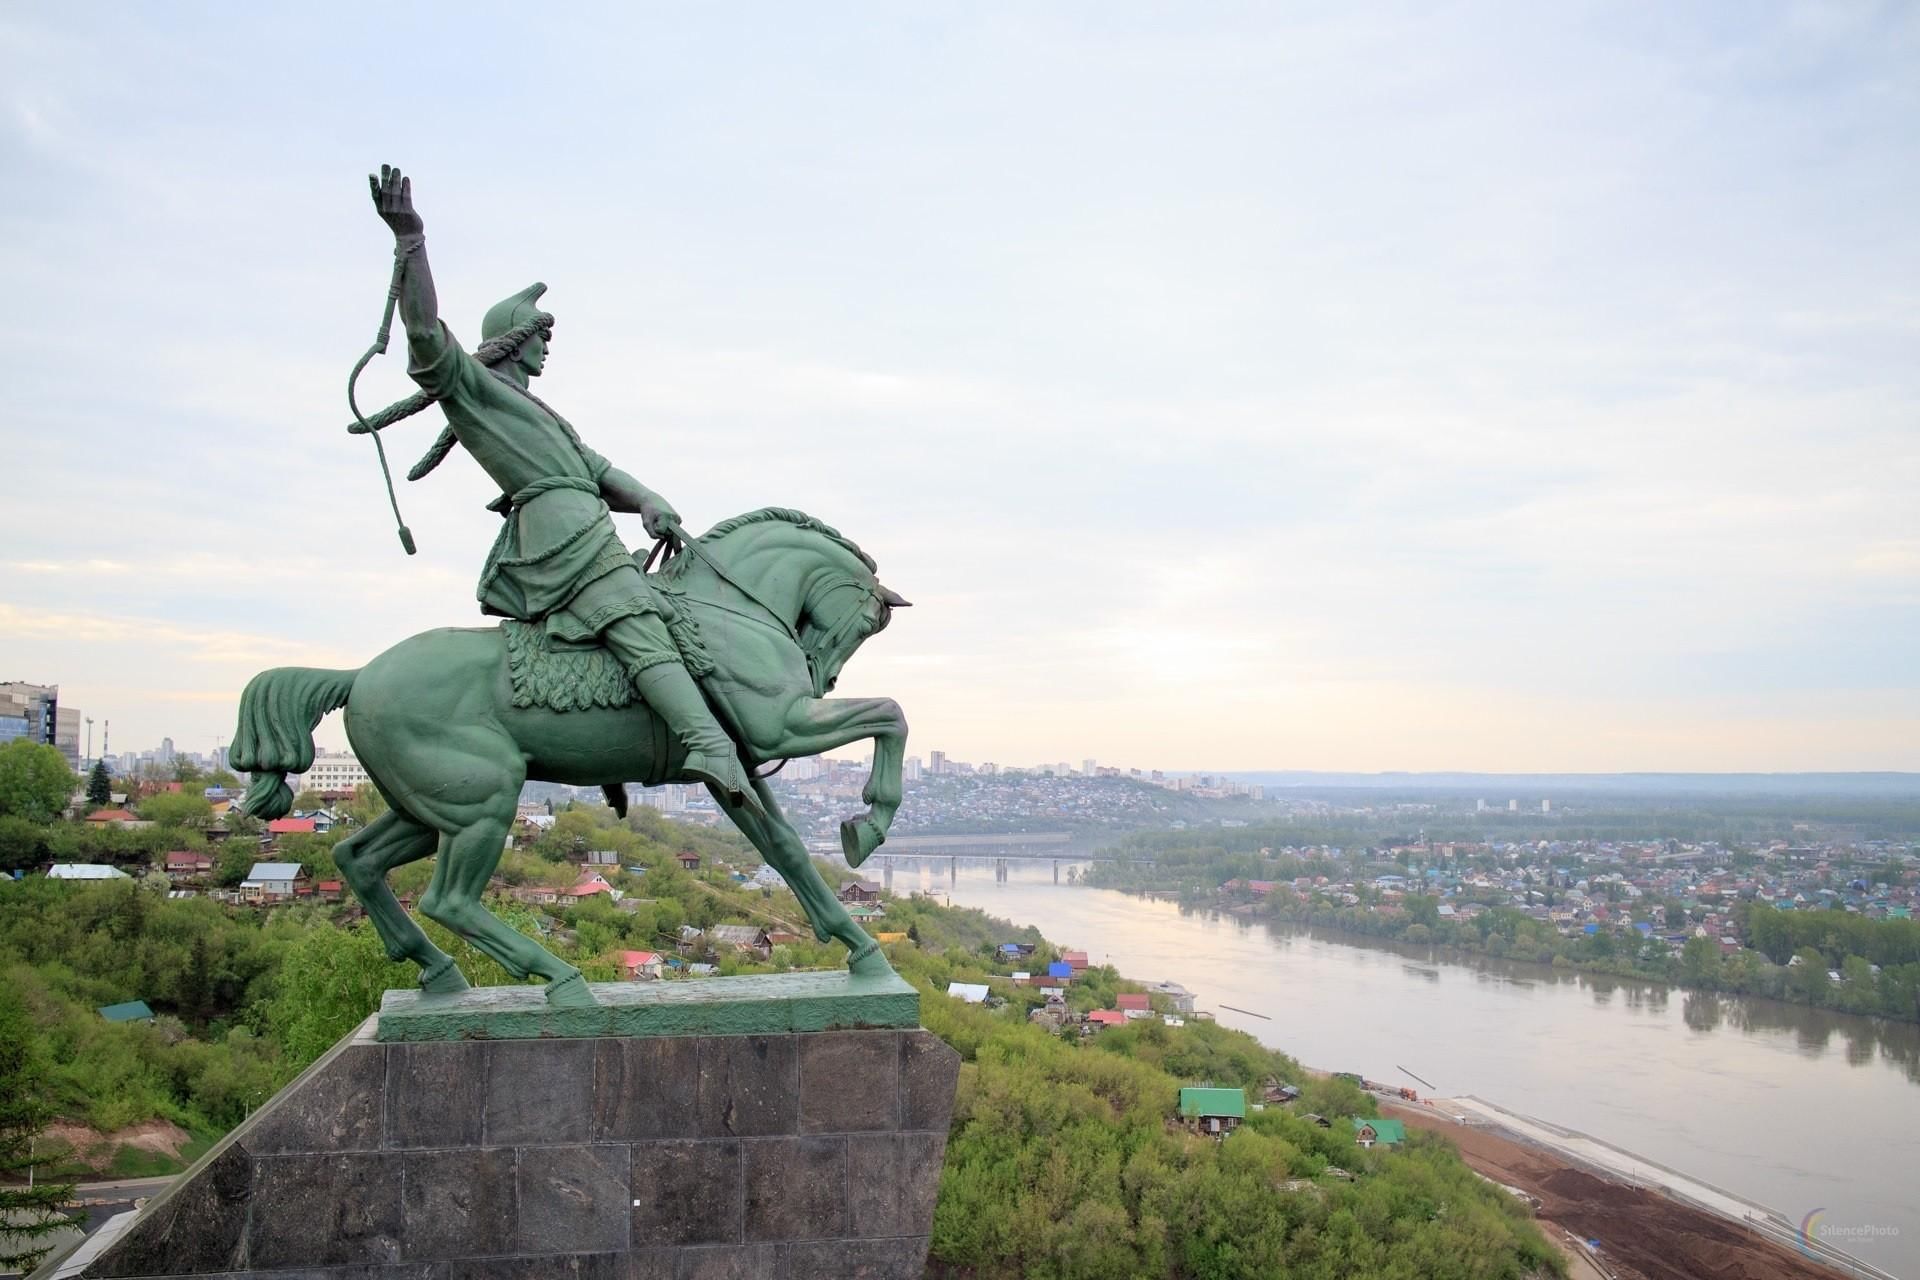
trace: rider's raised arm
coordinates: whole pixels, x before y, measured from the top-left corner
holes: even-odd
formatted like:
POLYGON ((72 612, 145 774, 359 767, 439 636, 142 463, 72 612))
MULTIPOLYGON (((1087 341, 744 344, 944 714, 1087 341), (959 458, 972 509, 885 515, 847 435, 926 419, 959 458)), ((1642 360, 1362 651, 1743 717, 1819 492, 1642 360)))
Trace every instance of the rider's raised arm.
POLYGON ((378 213, 395 235, 395 253, 406 261, 401 277, 398 309, 408 336, 410 351, 416 363, 429 363, 448 342, 438 316, 437 297, 424 246, 424 223, 412 205, 410 180, 404 177, 399 169, 383 165, 379 176, 369 175, 370 190, 378 213))

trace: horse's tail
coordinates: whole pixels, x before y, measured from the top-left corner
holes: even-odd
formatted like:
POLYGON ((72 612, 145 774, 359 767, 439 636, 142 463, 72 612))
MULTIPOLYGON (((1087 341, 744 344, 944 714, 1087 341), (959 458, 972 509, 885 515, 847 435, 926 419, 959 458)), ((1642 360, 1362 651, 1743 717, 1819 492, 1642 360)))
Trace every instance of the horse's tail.
POLYGON ((242 807, 244 813, 267 820, 282 817, 291 810, 294 797, 285 780, 288 773, 304 773, 312 766, 314 755, 312 732, 324 715, 345 705, 358 671, 289 667, 266 670, 253 678, 243 692, 239 712, 239 723, 229 754, 230 767, 252 773, 242 807))

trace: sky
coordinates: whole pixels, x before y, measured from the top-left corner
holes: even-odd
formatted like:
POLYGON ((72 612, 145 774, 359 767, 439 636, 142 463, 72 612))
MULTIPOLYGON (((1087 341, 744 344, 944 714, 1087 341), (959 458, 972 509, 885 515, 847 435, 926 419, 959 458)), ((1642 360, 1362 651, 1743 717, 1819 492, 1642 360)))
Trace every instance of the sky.
MULTIPOLYGON (((346 434, 345 375, 376 329, 391 259, 364 177, 384 161, 411 173, 446 320, 471 345, 488 305, 540 279, 559 324, 539 394, 698 528, 763 504, 802 507, 859 540, 913 605, 849 664, 840 693, 897 697, 914 727, 909 751, 1007 763, 1068 760, 1175 769, 1920 770, 1920 8, 1900 3, 1547 4, 1089 4, 10 6, 0 13, 0 330, 12 364, 0 427, 0 678, 53 682, 123 749, 209 750, 231 735, 238 690, 264 666, 354 667, 418 629, 481 623, 472 591, 496 525, 487 478, 462 454, 399 496, 421 554, 400 551, 369 442, 346 434)), ((363 404, 410 391, 398 350, 361 380, 363 404)), ((387 434, 397 472, 433 437, 434 411, 387 434)))

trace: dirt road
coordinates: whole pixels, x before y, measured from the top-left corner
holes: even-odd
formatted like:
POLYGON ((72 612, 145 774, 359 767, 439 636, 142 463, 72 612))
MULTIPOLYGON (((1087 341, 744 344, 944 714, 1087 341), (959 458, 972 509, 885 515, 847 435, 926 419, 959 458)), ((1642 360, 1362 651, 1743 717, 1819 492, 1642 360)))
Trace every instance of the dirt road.
POLYGON ((1426 1108, 1383 1104, 1382 1109, 1414 1127, 1439 1132, 1453 1141, 1468 1164, 1482 1174, 1540 1198, 1539 1217, 1556 1240, 1558 1227, 1582 1239, 1599 1240, 1601 1262, 1624 1280, 1835 1280, 1838 1273, 1717 1215, 1675 1201, 1649 1189, 1603 1179, 1542 1148, 1515 1141, 1485 1127, 1458 1124, 1426 1108))

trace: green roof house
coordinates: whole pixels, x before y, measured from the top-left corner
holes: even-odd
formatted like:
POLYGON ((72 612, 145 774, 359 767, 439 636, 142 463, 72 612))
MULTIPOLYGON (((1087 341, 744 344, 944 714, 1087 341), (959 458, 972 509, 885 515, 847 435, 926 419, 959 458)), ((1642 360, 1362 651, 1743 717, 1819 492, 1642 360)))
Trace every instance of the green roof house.
POLYGON ((1184 1087, 1178 1093, 1178 1112, 1196 1131, 1217 1136, 1228 1134, 1246 1118, 1245 1092, 1236 1088, 1184 1087))
POLYGON ((154 1015, 149 1006, 141 999, 102 1007, 96 1011, 106 1020, 114 1023, 141 1021, 151 1021, 154 1015))
POLYGON ((1369 1148, 1375 1145, 1390 1146, 1399 1145, 1405 1141, 1405 1127, 1403 1122, 1397 1119, 1377 1118, 1354 1118, 1351 1122, 1354 1127, 1356 1143, 1362 1147, 1369 1148))

